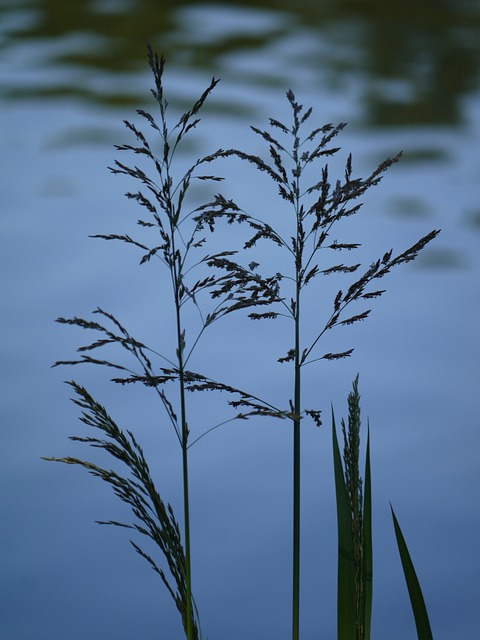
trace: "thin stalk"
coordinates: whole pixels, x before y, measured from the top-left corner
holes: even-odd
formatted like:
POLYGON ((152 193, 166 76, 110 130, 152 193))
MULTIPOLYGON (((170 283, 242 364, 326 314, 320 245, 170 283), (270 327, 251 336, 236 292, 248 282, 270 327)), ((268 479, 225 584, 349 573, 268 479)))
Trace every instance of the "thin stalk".
POLYGON ((180 397, 181 426, 182 468, 183 484, 184 530, 186 597, 187 599, 186 604, 187 640, 193 640, 192 588, 191 587, 191 565, 190 542, 189 492, 188 465, 188 426, 186 416, 184 364, 183 358, 184 342, 182 335, 180 309, 178 298, 178 287, 176 290, 176 312, 177 334, 178 354, 180 397))
MULTIPOLYGON (((172 203, 172 195, 168 186, 168 201, 170 205, 170 210, 168 216, 170 223, 171 249, 171 271, 175 305, 177 341, 177 355, 179 375, 182 463, 183 497, 184 523, 185 577, 186 589, 186 630, 187 640, 194 640, 194 630, 192 604, 191 566, 190 535, 189 492, 188 459, 188 437, 189 433, 186 412, 185 389, 185 333, 182 329, 181 312, 182 303, 181 298, 182 270, 183 264, 179 252, 177 252, 175 239, 178 232, 178 225, 172 203)), ((167 164, 167 186, 170 181, 169 167, 167 164)))
POLYGON ((177 337, 180 395, 181 429, 182 465, 183 489, 184 523, 185 567, 186 593, 186 620, 187 640, 193 640, 193 623, 192 600, 191 574, 190 531, 189 498, 188 457, 188 427, 186 415, 185 388, 184 359, 184 349, 185 341, 182 333, 181 322, 180 300, 178 298, 180 279, 179 274, 175 274, 175 291, 176 313, 177 337))
POLYGON ((299 312, 300 292, 299 287, 297 284, 295 329, 295 369, 294 392, 294 409, 293 430, 293 593, 292 616, 292 640, 298 640, 299 636, 299 606, 300 584, 300 454, 301 450, 300 445, 300 424, 301 402, 301 383, 299 331, 299 312))
POLYGON ((295 299, 295 340, 294 379, 294 407, 293 430, 293 569, 292 578, 293 582, 292 623, 292 640, 299 640, 300 581, 300 515, 301 457, 300 422, 301 410, 301 372, 300 349, 300 302, 303 242, 301 237, 302 225, 301 217, 302 213, 299 204, 299 179, 300 173, 299 168, 297 148, 294 148, 294 156, 297 166, 296 179, 296 217, 297 223, 295 261, 295 280, 296 284, 295 299))
POLYGON ((186 594, 187 600, 186 604, 187 632, 187 640, 193 640, 193 625, 192 602, 191 571, 190 540, 189 507, 188 463, 188 457, 187 448, 183 446, 182 453, 183 475, 184 499, 184 516, 185 538, 185 567, 186 589, 186 594))

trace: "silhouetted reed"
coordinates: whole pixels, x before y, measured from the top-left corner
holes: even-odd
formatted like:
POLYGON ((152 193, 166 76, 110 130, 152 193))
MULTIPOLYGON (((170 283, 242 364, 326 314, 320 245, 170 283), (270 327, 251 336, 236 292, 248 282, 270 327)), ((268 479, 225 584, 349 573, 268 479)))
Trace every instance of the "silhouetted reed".
MULTIPOLYGON (((189 449, 200 438, 222 425, 211 425, 203 432, 191 431, 187 392, 226 391, 233 414, 230 420, 263 416, 291 420, 293 436, 293 505, 292 640, 299 638, 300 524, 300 435, 302 418, 308 416, 321 426, 321 407, 304 408, 301 397, 303 369, 314 362, 348 358, 354 349, 322 353, 319 349, 320 338, 331 329, 365 320, 370 313, 369 302, 385 293, 376 283, 395 266, 412 261, 439 231, 433 231, 396 256, 391 249, 367 265, 336 259, 336 255, 353 254, 360 244, 331 240, 335 224, 360 212, 359 198, 380 181, 385 171, 399 160, 400 154, 383 162, 367 178, 354 177, 351 155, 347 157, 342 178, 331 180, 326 160, 340 151, 335 140, 346 124, 321 126, 305 131, 313 109, 304 110, 291 91, 286 92, 292 115, 289 125, 271 118, 269 132, 251 127, 267 144, 268 160, 237 149, 218 150, 195 161, 186 172, 178 177, 174 157, 183 140, 200 123, 199 112, 219 80, 214 79, 193 106, 171 128, 163 84, 164 61, 149 49, 148 56, 155 83, 152 92, 159 110, 159 121, 143 109, 137 112, 156 133, 153 144, 135 124, 124 121, 136 143, 117 146, 117 150, 138 156, 147 162, 151 172, 116 160, 111 172, 134 179, 141 188, 125 194, 141 206, 145 214, 137 224, 151 233, 151 244, 124 234, 101 234, 92 237, 120 241, 141 250, 141 265, 155 260, 170 276, 174 335, 162 336, 163 346, 155 349, 134 338, 117 317, 97 307, 98 321, 79 318, 58 318, 58 322, 93 331, 98 337, 80 349, 78 359, 59 361, 55 365, 87 363, 111 368, 119 372, 113 381, 122 385, 140 383, 155 391, 181 448, 183 491, 183 536, 170 506, 160 497, 143 453, 132 432, 122 430, 96 400, 80 384, 69 382, 77 397, 73 400, 82 410, 82 422, 103 432, 103 437, 72 437, 76 440, 104 450, 127 467, 122 472, 111 471, 74 457, 48 459, 79 465, 111 485, 116 495, 131 507, 133 523, 107 522, 132 529, 154 541, 165 561, 168 572, 133 540, 134 548, 159 575, 179 610, 187 639, 202 638, 192 593, 189 472, 189 449), (282 408, 263 398, 263 394, 241 389, 191 369, 190 359, 207 328, 228 314, 246 310, 252 320, 288 319, 291 323, 291 341, 278 362, 292 364, 292 399, 282 408), (259 203, 254 214, 246 213, 239 204, 219 193, 205 204, 191 204, 190 187, 197 180, 216 183, 222 178, 204 171, 204 166, 230 157, 251 164, 275 183, 280 196, 291 209, 290 230, 287 236, 268 215, 268 206, 259 203), (349 284, 323 305, 329 309, 326 321, 305 341, 304 318, 309 314, 303 295, 306 287, 337 273, 351 277, 349 284), (249 233, 243 247, 208 253, 209 236, 220 222, 242 225, 249 233), (262 275, 261 256, 244 264, 238 259, 240 249, 253 249, 261 242, 271 243, 280 250, 278 267, 269 275, 262 275), (113 343, 128 352, 132 365, 92 354, 113 343), (197 332, 187 331, 185 317, 194 310, 200 319, 197 332), (316 166, 315 181, 305 185, 305 172, 316 166), (166 384, 176 384, 173 394, 166 384)), ((356 540, 362 529, 361 513, 357 507, 361 499, 361 487, 351 484, 358 475, 357 443, 347 444, 344 455, 356 540)))
MULTIPOLYGON (((292 639, 299 638, 300 530, 300 423, 303 415, 309 415, 320 426, 320 409, 304 409, 301 400, 302 376, 304 367, 319 360, 336 360, 351 356, 353 349, 319 355, 317 349, 319 341, 325 333, 335 327, 346 326, 365 320, 371 312, 363 306, 386 291, 378 288, 377 281, 385 276, 394 267, 414 260, 418 254, 439 232, 432 231, 406 250, 396 255, 390 250, 364 268, 361 263, 327 262, 328 258, 318 255, 326 250, 335 255, 353 252, 361 246, 357 243, 341 243, 331 239, 332 230, 338 222, 358 213, 362 205, 358 200, 368 189, 379 184, 385 171, 400 159, 401 153, 384 161, 366 178, 353 177, 352 155, 347 157, 343 179, 331 181, 327 162, 320 166, 318 172, 320 179, 311 184, 303 184, 304 174, 311 164, 337 154, 341 148, 332 145, 346 123, 329 124, 304 132, 306 124, 312 114, 312 108, 305 110, 297 101, 292 91, 287 91, 287 97, 292 113, 292 122, 287 125, 273 118, 269 119, 270 131, 251 128, 267 143, 269 160, 233 148, 222 153, 224 157, 234 156, 253 165, 277 186, 280 197, 290 205, 292 211, 289 235, 282 234, 271 219, 265 220, 259 214, 249 215, 233 202, 228 201, 229 222, 236 220, 249 226, 254 233, 242 248, 250 249, 260 241, 267 241, 280 248, 284 254, 273 277, 265 278, 258 275, 258 262, 252 262, 247 268, 230 261, 218 260, 208 263, 235 273, 243 269, 244 279, 243 299, 248 300, 249 282, 253 278, 261 291, 263 287, 272 291, 272 302, 267 311, 251 312, 249 317, 256 320, 286 317, 292 321, 292 346, 278 361, 282 363, 293 362, 293 397, 290 403, 290 415, 293 425, 293 570, 292 639), (325 324, 320 326, 312 339, 303 342, 302 320, 307 313, 303 307, 303 291, 316 280, 334 274, 355 274, 346 290, 339 290, 331 304, 331 312, 325 324), (363 304, 361 309, 347 313, 357 302, 363 304)), ((217 220, 223 219, 227 210, 225 198, 218 196, 209 209, 202 210, 204 217, 212 230, 217 220)), ((264 205, 259 203, 256 209, 265 210, 264 205)))

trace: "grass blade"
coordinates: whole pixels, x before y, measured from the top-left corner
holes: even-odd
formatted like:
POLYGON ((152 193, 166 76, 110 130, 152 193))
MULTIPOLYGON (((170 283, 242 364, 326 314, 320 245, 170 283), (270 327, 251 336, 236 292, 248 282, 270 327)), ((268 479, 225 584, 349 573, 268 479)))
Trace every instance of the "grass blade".
POLYGON ((369 429, 368 427, 367 437, 364 488, 363 521, 363 554, 364 568, 362 573, 363 579, 364 607, 364 640, 370 640, 370 635, 372 604, 373 572, 373 554, 372 531, 371 483, 370 458, 370 446, 369 429))
POLYGON ((351 640, 356 638, 356 600, 354 552, 351 525, 350 504, 346 487, 337 436, 334 413, 332 408, 332 427, 333 447, 334 469, 336 496, 338 535, 338 574, 337 597, 337 640, 351 640))
POLYGON ((433 638, 428 615, 424 599, 418 579, 403 535, 396 517, 392 505, 391 509, 397 544, 402 564, 416 626, 418 640, 433 640, 433 638))

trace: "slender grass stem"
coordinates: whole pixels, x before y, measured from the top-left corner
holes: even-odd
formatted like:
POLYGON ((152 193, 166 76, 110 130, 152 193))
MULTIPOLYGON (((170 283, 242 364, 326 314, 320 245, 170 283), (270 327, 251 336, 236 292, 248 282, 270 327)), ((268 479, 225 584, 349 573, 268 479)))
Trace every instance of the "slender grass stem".
POLYGON ((292 622, 292 640, 298 640, 299 636, 299 611, 300 589, 300 483, 301 451, 300 428, 301 398, 301 369, 299 357, 299 290, 297 290, 297 300, 295 334, 296 351, 295 356, 294 408, 293 431, 293 575, 292 573, 293 585, 292 622))
POLYGON ((182 444, 183 487, 184 503, 185 552, 185 564, 186 592, 187 600, 186 605, 187 609, 186 613, 187 623, 187 640, 193 640, 192 593, 191 566, 190 535, 189 493, 188 466, 188 448, 183 442, 182 444))
POLYGON ((192 600, 191 569, 190 532, 189 491, 188 460, 188 427, 186 413, 185 390, 185 375, 183 358, 184 342, 182 331, 180 308, 178 298, 178 286, 175 292, 177 333, 179 378, 180 406, 181 416, 181 436, 182 458, 183 499, 184 515, 184 539, 185 561, 186 603, 186 630, 187 640, 193 640, 193 623, 192 600))
POLYGON ((177 228, 172 210, 170 217, 171 237, 172 249, 171 253, 172 267, 172 277, 174 289, 177 341, 177 355, 179 375, 179 383, 181 430, 182 468, 183 494, 184 526, 185 575, 186 593, 186 632, 187 640, 193 640, 193 622, 192 599, 191 570, 190 529, 189 495, 188 458, 188 429, 185 390, 185 365, 184 360, 185 340, 181 317, 181 299, 182 263, 176 250, 175 241, 177 228))
POLYGON ((300 601, 300 528, 301 512, 300 508, 301 486, 301 435, 300 431, 301 413, 301 371, 300 348, 300 314, 302 266, 302 212, 299 201, 299 170, 297 149, 295 145, 294 150, 294 157, 297 167, 295 185, 296 200, 295 204, 296 214, 296 244, 295 267, 295 305, 294 316, 295 322, 294 395, 293 442, 293 538, 292 605, 292 640, 298 640, 299 636, 300 601))
POLYGON ((186 587, 186 622, 187 640, 193 640, 192 592, 191 577, 190 525, 189 502, 188 452, 188 426, 186 417, 185 386, 184 368, 182 352, 183 349, 182 342, 179 308, 177 306, 177 326, 179 350, 179 373, 182 435, 181 443, 182 449, 182 465, 184 516, 185 573, 186 587))

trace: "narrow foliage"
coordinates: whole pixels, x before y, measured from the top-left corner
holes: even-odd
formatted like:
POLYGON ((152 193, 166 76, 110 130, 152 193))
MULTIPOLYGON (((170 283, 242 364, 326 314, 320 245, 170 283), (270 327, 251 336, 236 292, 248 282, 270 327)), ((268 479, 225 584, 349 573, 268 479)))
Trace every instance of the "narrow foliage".
MULTIPOLYGON (((386 292, 377 283, 394 267, 412 261, 439 232, 434 230, 397 255, 391 249, 366 266, 350 258, 361 245, 349 240, 340 242, 332 236, 337 223, 361 212, 361 197, 380 182, 386 170, 398 161, 402 154, 386 159, 366 177, 355 176, 351 154, 347 156, 342 176, 332 179, 327 160, 341 151, 336 141, 346 123, 307 127, 314 111, 299 104, 291 90, 286 95, 292 116, 287 124, 270 117, 268 129, 251 128, 265 145, 264 158, 238 149, 219 149, 194 161, 186 171, 178 175, 174 156, 184 140, 200 123, 200 113, 219 81, 214 77, 194 105, 172 123, 164 90, 165 61, 148 48, 148 58, 154 81, 152 93, 158 112, 157 116, 139 108, 137 117, 153 131, 152 141, 135 122, 123 121, 133 142, 115 146, 118 152, 137 158, 137 164, 115 160, 111 172, 134 181, 134 187, 124 195, 141 209, 137 233, 95 234, 93 238, 124 243, 139 252, 139 263, 148 269, 157 266, 168 276, 169 290, 161 289, 163 307, 169 306, 174 326, 173 336, 159 335, 160 346, 149 346, 134 336, 115 315, 99 307, 94 312, 94 319, 58 318, 58 323, 79 327, 95 336, 78 350, 78 358, 58 361, 55 365, 95 364, 116 371, 112 381, 122 386, 143 385, 155 392, 167 423, 174 430, 181 451, 183 527, 182 536, 171 507, 161 499, 140 446, 131 432, 122 432, 101 405, 75 382, 70 383, 78 396, 74 401, 83 411, 81 419, 87 426, 102 430, 107 438, 77 437, 73 439, 101 449, 126 466, 127 472, 111 471, 78 458, 47 458, 80 466, 111 485, 118 498, 130 506, 135 518, 133 525, 111 521, 106 523, 133 529, 156 543, 168 569, 168 575, 145 549, 132 540, 135 549, 159 575, 181 614, 187 640, 201 636, 192 591, 190 528, 189 450, 198 440, 227 423, 259 416, 291 421, 293 436, 293 495, 292 640, 298 640, 300 613, 300 435, 305 415, 321 427, 321 409, 303 407, 302 386, 304 366, 321 360, 334 361, 352 356, 352 346, 322 353, 318 344, 331 328, 354 325, 369 318, 370 302, 386 292), (235 387, 194 370, 190 362, 200 340, 215 322, 239 310, 253 320, 288 320, 291 334, 276 360, 292 372, 292 396, 281 409, 258 393, 235 387), (291 212, 286 229, 258 199, 261 214, 245 212, 239 204, 216 190, 222 178, 204 167, 229 158, 248 163, 275 184, 279 196, 291 212), (231 418, 198 431, 195 421, 189 422, 188 392, 223 392, 232 410, 231 418), (317 286, 321 302, 323 277, 341 279, 343 284, 331 301, 323 300, 324 316, 313 328, 302 320, 312 316, 305 304, 305 288, 317 286), (241 225, 247 234, 242 246, 209 253, 208 240, 219 224, 241 225), (269 274, 263 273, 261 243, 270 243, 280 257, 278 268, 269 274), (191 202, 191 187, 198 181, 216 186, 205 203, 191 202), (187 315, 197 317, 197 325, 184 322, 187 315)), ((345 586, 339 589, 339 607, 348 612, 339 622, 344 640, 368 640, 370 626, 372 561, 369 447, 363 496, 358 457, 360 414, 357 380, 350 398, 348 427, 343 423, 345 476, 334 429, 334 452, 340 543, 339 552, 339 578, 345 586)))
MULTIPOLYGON (((335 419, 332 408, 332 425, 334 472, 335 481, 338 531, 337 639, 340 640, 370 640, 372 603, 373 562, 371 478, 370 461, 370 437, 368 428, 364 481, 364 489, 359 467, 360 439, 360 399, 357 376, 354 381, 352 391, 348 396, 348 425, 342 420, 342 428, 344 447, 341 456, 336 433, 335 419)), ((422 592, 408 549, 397 519, 392 507, 391 511, 397 543, 417 630, 418 640, 433 640, 429 619, 422 592)))
POLYGON ((334 470, 336 491, 338 534, 338 575, 337 598, 337 636, 339 640, 369 640, 372 599, 372 565, 373 561, 371 521, 371 488, 369 442, 368 438, 365 468, 365 490, 364 492, 359 462, 360 452, 360 436, 361 422, 360 399, 357 376, 353 383, 353 387, 348 396, 348 424, 342 418, 341 427, 343 438, 343 455, 341 455, 337 439, 335 421, 332 409, 332 419, 334 470))
POLYGON ((391 506, 391 511, 397 544, 404 574, 416 627, 418 640, 433 640, 433 636, 423 594, 418 579, 416 572, 401 529, 393 509, 391 506))
MULTIPOLYGON (((156 489, 144 453, 131 431, 124 432, 111 417, 103 406, 93 399, 86 389, 74 382, 69 382, 76 395, 73 401, 82 411, 80 420, 90 428, 102 432, 100 437, 96 434, 83 437, 72 436, 71 440, 87 444, 94 448, 103 450, 127 468, 119 471, 103 468, 92 462, 73 457, 55 458, 50 457, 44 459, 83 467, 92 475, 100 478, 110 485, 116 496, 130 507, 133 517, 133 524, 111 520, 98 523, 128 528, 150 539, 157 548, 168 568, 168 575, 146 550, 131 539, 133 547, 150 565, 159 576, 173 599, 182 619, 185 630, 187 629, 187 586, 185 570, 185 555, 181 540, 180 530, 171 506, 164 503, 156 489)), ((193 638, 199 638, 197 621, 194 621, 193 638)))
POLYGON ((350 510, 350 522, 353 545, 353 558, 355 569, 355 612, 357 639, 364 640, 365 620, 365 598, 364 585, 366 581, 364 574, 365 565, 364 558, 363 495, 362 481, 359 464, 360 444, 360 430, 361 426, 360 413, 360 396, 358 390, 358 375, 353 384, 353 390, 348 396, 348 428, 343 418, 341 424, 344 444, 343 449, 343 456, 345 481, 350 510))

